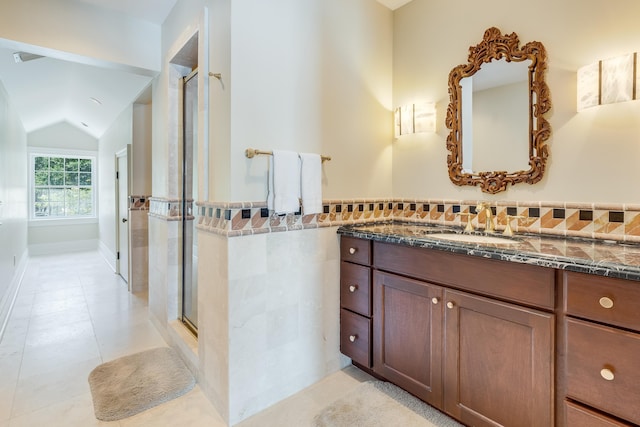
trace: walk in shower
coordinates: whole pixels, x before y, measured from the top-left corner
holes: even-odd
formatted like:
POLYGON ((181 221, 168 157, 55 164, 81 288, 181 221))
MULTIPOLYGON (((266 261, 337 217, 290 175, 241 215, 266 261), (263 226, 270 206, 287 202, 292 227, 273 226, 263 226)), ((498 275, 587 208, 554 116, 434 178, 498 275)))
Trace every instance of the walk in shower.
POLYGON ((197 299, 198 293, 198 251, 196 226, 198 211, 195 207, 194 200, 198 194, 198 177, 197 173, 198 155, 198 72, 196 68, 189 75, 182 78, 183 136, 182 173, 182 210, 183 214, 182 227, 182 322, 197 335, 198 321, 197 299))

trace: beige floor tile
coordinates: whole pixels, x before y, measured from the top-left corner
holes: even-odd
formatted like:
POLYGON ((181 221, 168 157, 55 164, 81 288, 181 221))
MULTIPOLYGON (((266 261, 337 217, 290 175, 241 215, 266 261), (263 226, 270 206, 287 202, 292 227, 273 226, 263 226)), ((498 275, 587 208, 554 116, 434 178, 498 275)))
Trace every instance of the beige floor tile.
POLYGON ((96 318, 104 316, 111 316, 115 318, 124 312, 135 311, 139 309, 146 309, 146 305, 136 299, 131 298, 127 296, 121 296, 117 298, 112 298, 98 299, 94 301, 87 302, 86 304, 92 318, 96 318))
POLYGON ((33 302, 36 303, 56 301, 63 301, 72 298, 82 298, 84 295, 83 288, 80 286, 76 286, 72 287, 67 288, 42 291, 35 294, 33 302))
POLYGON ((95 315, 92 317, 92 321, 96 336, 103 337, 115 333, 123 331, 125 332, 133 326, 138 326, 148 324, 149 322, 148 310, 145 308, 141 308, 136 310, 118 312, 117 317, 112 314, 95 315))
POLYGON ((13 398, 15 393, 15 380, 12 386, 8 384, 4 385, 0 391, 0 424, 1 426, 3 421, 7 421, 10 419, 12 406, 13 402, 13 398))
MULTIPOLYGON (((167 345, 149 320, 146 294, 131 295, 121 277, 115 275, 98 252, 66 255, 31 257, 6 333, 0 343, 0 427, 46 426, 51 427, 205 427, 226 427, 224 422, 198 386, 186 395, 121 421, 106 423, 95 419, 87 378, 90 371, 100 363, 140 351, 167 345)), ((237 427, 300 427, 306 425, 320 409, 370 377, 354 368, 346 368, 241 423, 237 427)))
POLYGON ((22 332, 17 332, 13 330, 8 329, 2 337, 0 343, 0 358, 8 356, 17 355, 21 355, 24 350, 24 346, 26 338, 26 331, 22 332))
POLYGON ((166 346, 166 342, 155 328, 149 320, 143 324, 133 325, 129 328, 124 330, 121 329, 103 333, 96 332, 96 337, 98 341, 100 352, 104 361, 108 361, 125 355, 142 351, 161 346, 166 346))
POLYGON ((213 407, 197 385, 193 390, 183 396, 126 419, 120 420, 121 427, 153 427, 166 426, 189 427, 226 427, 226 424, 213 408, 213 407))
POLYGON ((78 323, 78 322, 91 321, 91 317, 87 308, 83 305, 69 309, 52 313, 32 316, 29 322, 29 332, 43 330, 65 326, 78 323))
POLYGON ((41 347, 25 349, 22 361, 21 372, 21 378, 34 372, 39 373, 54 370, 60 365, 78 363, 88 360, 95 359, 100 359, 101 355, 95 337, 90 337, 57 342, 41 347))
POLYGON ((18 353, 10 355, 4 356, 0 356, 0 378, 4 386, 5 385, 10 386, 11 383, 16 383, 18 378, 21 363, 22 355, 18 353))
POLYGON ((73 364, 69 364, 58 369, 41 374, 28 376, 19 380, 16 389, 12 411, 12 418, 34 411, 42 409, 50 405, 63 402, 71 398, 90 392, 87 378, 91 371, 102 362, 100 358, 73 364))
POLYGON ((46 346, 57 343, 73 340, 86 339, 90 339, 94 337, 93 325, 90 320, 84 320, 62 325, 58 325, 52 324, 48 327, 44 327, 37 329, 30 328, 27 334, 25 344, 25 352, 33 348, 46 346))
POLYGON ((94 413, 90 393, 85 393, 66 400, 26 414, 13 418, 7 427, 33 427, 37 426, 56 427, 120 427, 120 422, 103 422, 96 419, 94 413))
POLYGON ((36 316, 49 314, 63 311, 67 310, 71 310, 75 307, 81 306, 86 303, 83 296, 79 296, 77 297, 69 298, 64 300, 46 301, 45 300, 37 302, 34 302, 33 307, 31 313, 32 316, 36 316))
POLYGON ((311 426, 314 416, 324 407, 343 396, 362 382, 374 379, 367 374, 352 367, 348 367, 343 370, 335 373, 314 384, 302 391, 239 423, 234 427, 294 426, 298 427, 311 426))

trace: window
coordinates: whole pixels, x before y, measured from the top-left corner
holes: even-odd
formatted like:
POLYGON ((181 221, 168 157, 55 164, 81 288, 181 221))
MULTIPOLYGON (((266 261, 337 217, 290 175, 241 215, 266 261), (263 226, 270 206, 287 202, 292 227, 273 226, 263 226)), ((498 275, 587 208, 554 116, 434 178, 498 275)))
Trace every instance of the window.
POLYGON ((95 182, 95 156, 64 154, 51 154, 31 153, 31 180, 30 217, 35 220, 42 219, 92 218, 96 217, 95 200, 96 187, 95 182))

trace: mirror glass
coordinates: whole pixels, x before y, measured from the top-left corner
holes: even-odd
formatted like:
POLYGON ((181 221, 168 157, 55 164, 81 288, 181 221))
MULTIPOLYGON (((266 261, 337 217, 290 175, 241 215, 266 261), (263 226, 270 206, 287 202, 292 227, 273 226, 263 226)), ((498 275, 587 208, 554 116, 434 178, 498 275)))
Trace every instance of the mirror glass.
POLYGON ((529 169, 529 150, 528 146, 529 114, 528 67, 532 64, 530 60, 510 64, 504 59, 483 64, 477 74, 461 79, 463 111, 470 111, 462 116, 463 171, 472 172, 500 170, 517 171, 529 169))
POLYGON ((496 28, 490 28, 485 33, 483 41, 478 45, 469 49, 469 63, 457 66, 451 72, 449 78, 450 103, 447 112, 447 127, 452 130, 447 139, 449 178, 457 185, 474 185, 489 193, 495 193, 506 190, 508 184, 523 182, 533 184, 542 178, 548 153, 545 141, 550 137, 550 126, 543 116, 551 107, 548 88, 544 79, 546 67, 546 53, 541 43, 532 41, 521 48, 516 34, 504 35, 496 28))

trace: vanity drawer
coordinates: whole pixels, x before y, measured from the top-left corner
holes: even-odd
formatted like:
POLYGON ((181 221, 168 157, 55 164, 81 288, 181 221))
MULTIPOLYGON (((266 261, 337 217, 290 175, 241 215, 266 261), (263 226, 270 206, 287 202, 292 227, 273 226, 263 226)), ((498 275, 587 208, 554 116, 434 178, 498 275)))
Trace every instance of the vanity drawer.
POLYGON ((371 337, 371 320, 363 316, 356 314, 341 308, 340 317, 340 352, 349 357, 354 361, 368 368, 371 368, 371 351, 370 347, 371 337))
POLYGON ((564 277, 566 300, 566 310, 567 314, 626 328, 640 331, 640 312, 638 308, 640 301, 640 282, 626 280, 572 272, 565 272, 564 277))
POLYGON ((343 236, 341 236, 340 249, 341 260, 366 265, 371 265, 371 241, 367 240, 343 236))
POLYGON ((567 396, 578 401, 636 424, 640 423, 640 370, 638 366, 640 359, 640 334, 633 333, 573 319, 566 319, 567 341, 566 372, 567 396))
POLYGON ((631 424, 621 422, 594 411, 588 409, 576 404, 565 401, 566 417, 566 427, 631 427, 631 424))
POLYGON ((495 297, 552 311, 555 306, 555 269, 497 260, 414 247, 409 247, 390 243, 374 242, 374 266, 379 269, 463 290, 480 293, 485 296, 495 297))
POLYGON ((358 313, 368 317, 371 317, 371 273, 369 267, 344 262, 341 262, 340 281, 340 302, 342 307, 358 313))

